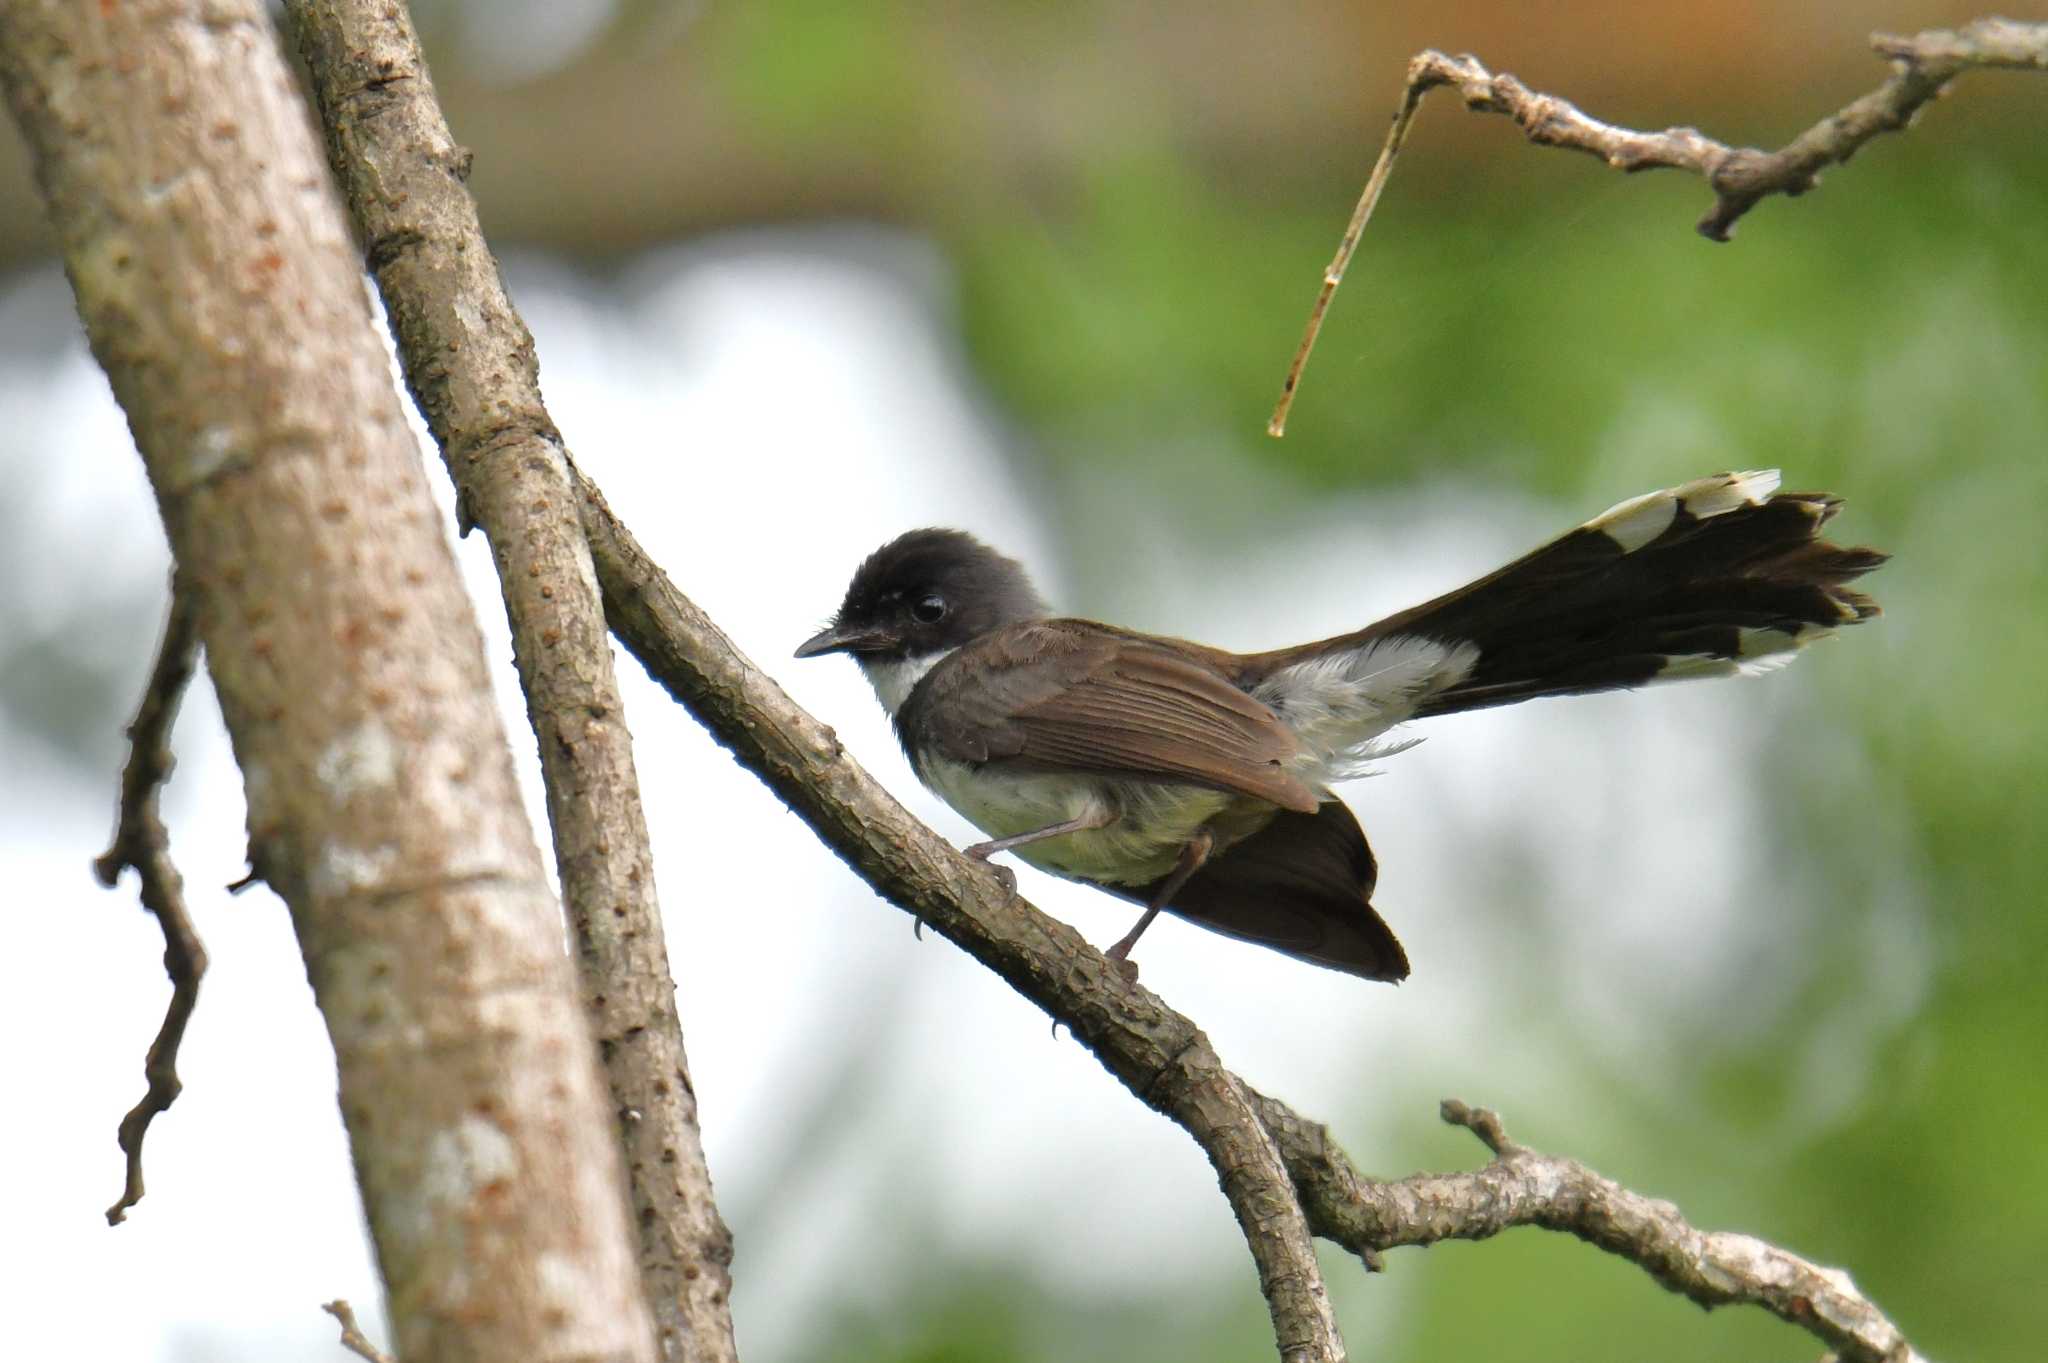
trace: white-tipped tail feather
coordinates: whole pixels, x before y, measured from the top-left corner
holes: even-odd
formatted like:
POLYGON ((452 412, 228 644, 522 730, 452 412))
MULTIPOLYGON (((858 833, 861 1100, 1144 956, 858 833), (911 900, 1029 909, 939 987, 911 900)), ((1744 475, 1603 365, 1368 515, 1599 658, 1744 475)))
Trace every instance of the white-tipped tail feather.
POLYGON ((1279 709, 1292 705, 1308 716, 1314 758, 1339 778, 1354 773, 1373 738, 1400 719, 1452 713, 1544 696, 1612 690, 1681 678, 1752 674, 1780 667, 1810 642, 1877 613, 1876 603, 1845 585, 1885 561, 1879 551, 1838 546, 1820 537, 1840 502, 1822 493, 1780 492, 1776 469, 1724 473, 1632 498, 1472 584, 1350 635, 1287 651, 1258 694, 1279 709))
POLYGON ((1672 527, 1681 508, 1697 520, 1705 520, 1747 506, 1761 505, 1768 500, 1781 483, 1780 471, 1772 469, 1729 473, 1691 481, 1674 487, 1627 499, 1586 523, 1586 528, 1603 532, 1629 554, 1657 541, 1672 527))
POLYGON ((1776 671, 1792 662, 1800 650, 1815 640, 1830 637, 1835 630, 1825 626, 1804 624, 1786 628, 1763 628, 1747 627, 1738 629, 1734 657, 1709 654, 1681 654, 1668 657, 1652 682, 1718 677, 1757 676, 1776 671))

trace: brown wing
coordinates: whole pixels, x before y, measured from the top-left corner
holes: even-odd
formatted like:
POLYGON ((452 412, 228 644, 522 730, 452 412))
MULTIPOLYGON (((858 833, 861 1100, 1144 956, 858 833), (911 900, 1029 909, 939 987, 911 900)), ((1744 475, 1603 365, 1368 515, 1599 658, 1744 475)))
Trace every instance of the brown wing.
MULTIPOLYGON (((1167 910, 1216 932, 1271 948, 1303 960, 1370 979, 1398 982, 1410 973, 1402 946, 1369 902, 1376 880, 1376 862, 1352 812, 1342 802, 1330 801, 1311 814, 1283 812, 1258 833, 1213 858, 1181 887, 1167 910)), ((1149 902, 1159 886, 1100 886, 1137 902, 1149 902)))
POLYGON ((1271 709, 1228 681, 1199 653, 1081 621, 1059 620, 1014 625, 970 644, 935 670, 898 717, 907 747, 927 746, 954 760, 1073 770, 1184 782, 1253 796, 1291 810, 1314 811, 1318 796, 1286 769, 1299 743, 1271 709))

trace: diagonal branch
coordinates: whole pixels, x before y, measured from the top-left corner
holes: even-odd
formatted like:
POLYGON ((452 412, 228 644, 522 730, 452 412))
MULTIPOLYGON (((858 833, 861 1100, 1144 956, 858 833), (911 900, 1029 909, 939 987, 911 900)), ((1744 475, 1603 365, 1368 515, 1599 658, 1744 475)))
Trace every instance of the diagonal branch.
POLYGON ((538 747, 563 897, 574 930, 584 1005, 600 1048, 625 1155, 641 1271, 667 1363, 728 1363, 737 1356, 729 1305, 732 1240, 713 1199, 661 922, 647 827, 601 604, 579 520, 568 452, 542 401, 532 340, 507 296, 466 186, 467 156, 450 135, 405 6, 350 0, 294 0, 287 7, 326 127, 328 150, 392 321, 409 386, 444 455, 464 510, 491 543, 511 627, 516 661, 538 747))
POLYGON ((196 1004, 208 957, 184 902, 181 878, 169 854, 167 832, 160 818, 160 792, 176 764, 169 742, 179 703, 196 665, 198 643, 193 595, 174 576, 166 621, 157 657, 136 716, 129 727, 130 755, 122 775, 116 828, 109 849, 94 861, 94 872, 104 887, 115 888, 124 869, 132 868, 139 874, 141 905, 157 919, 165 940, 164 966, 173 990, 161 1028, 148 1050, 145 1065, 146 1093, 121 1121, 117 1137, 127 1165, 123 1195, 105 1214, 110 1225, 119 1225, 144 1195, 143 1142, 153 1119, 171 1106, 183 1089, 176 1065, 185 1030, 196 1004))
POLYGON ((1625 174, 1659 167, 1683 170, 1702 177, 1717 197, 1696 229, 1710 240, 1727 242, 1737 221, 1766 197, 1795 197, 1817 187, 1822 169, 1845 162, 1865 144, 1884 133, 1901 131, 1961 73, 1974 69, 2048 70, 2048 25, 1985 17, 1955 30, 1929 30, 1913 36, 1872 35, 1871 46, 1894 65, 1893 74, 1878 88, 1825 117, 1774 152, 1730 146, 1687 126, 1646 133, 1599 121, 1561 97, 1533 91, 1511 74, 1490 72, 1475 57, 1425 50, 1410 60, 1400 102, 1383 149, 1325 276, 1268 426, 1269 435, 1282 435, 1302 374, 1330 304, 1424 96, 1436 87, 1455 87, 1469 110, 1511 116, 1532 143, 1590 153, 1625 174))
POLYGON ((964 857, 907 811, 863 771, 830 730, 800 708, 669 581, 587 481, 582 485, 584 522, 612 628, 651 674, 877 891, 964 949, 1061 1022, 1139 1099, 1189 1130, 1213 1163, 1257 1263, 1284 1358, 1301 1360, 1344 1357, 1302 1212, 1271 1138, 1250 1105, 1250 1090, 1224 1068, 1201 1030, 1148 991, 1130 982, 1074 931, 1006 890, 993 868, 964 857))
MULTIPOLYGON (((1258 1255, 1262 1252, 1231 1183, 1233 1173, 1196 1114, 1232 1085, 1244 1094, 1277 1147, 1310 1231, 1349 1249, 1374 1269, 1384 1248, 1488 1237, 1518 1224, 1566 1231, 1644 1268, 1656 1281, 1705 1305, 1752 1304, 1771 1311, 1830 1344, 1846 1363, 1911 1363, 1919 1359, 1895 1327, 1836 1270, 1822 1268, 1747 1236, 1698 1232, 1668 1204, 1643 1198, 1571 1161, 1512 1146, 1491 1114, 1446 1103, 1445 1117, 1488 1138, 1498 1157, 1482 1171, 1380 1182, 1361 1175, 1327 1130, 1223 1070, 1195 1024, 1117 972, 1073 930, 1005 890, 991 869, 962 855, 912 816, 856 764, 831 731, 793 702, 648 560, 593 486, 584 482, 584 520, 612 628, 647 670, 883 897, 932 926, 1058 1020, 1140 1099, 1190 1129, 1215 1163, 1258 1255)), ((1269 1297, 1281 1340, 1288 1340, 1281 1304, 1269 1297)))

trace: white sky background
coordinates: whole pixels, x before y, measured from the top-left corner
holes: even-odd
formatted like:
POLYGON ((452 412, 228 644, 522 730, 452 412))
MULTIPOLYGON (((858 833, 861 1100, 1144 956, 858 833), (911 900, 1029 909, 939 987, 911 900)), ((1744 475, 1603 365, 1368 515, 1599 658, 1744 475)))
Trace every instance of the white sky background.
MULTIPOLYGON (((1312 500, 1237 471, 1222 448, 1177 452, 1207 492, 1200 504, 1105 466, 1060 493, 1075 519, 1057 533, 1029 488, 1030 442, 982 403, 953 341, 943 263, 911 238, 847 231, 753 234, 649 256, 607 286, 543 262, 513 262, 512 291, 536 334, 550 406, 579 460, 669 573, 900 797, 958 842, 971 830, 916 786, 867 687, 844 659, 795 664, 789 651, 828 615, 861 555, 915 524, 958 524, 1026 559, 1055 603, 1249 649, 1334 632, 1454 585, 1644 486, 1607 486, 1564 508, 1455 479, 1391 494, 1312 500), (1052 546, 1113 527, 1133 538, 1118 579, 1082 588, 1063 579, 1052 546), (1223 506, 1241 523, 1223 545, 1194 529, 1223 506)), ((818 1306, 926 1274, 933 1240, 966 1258, 1020 1252, 1057 1291, 1088 1298, 1201 1284, 1256 1300, 1241 1241, 1197 1149, 981 967, 878 900, 626 659, 621 661, 688 1044, 720 1200, 739 1237, 736 1298, 742 1350, 755 1363, 790 1357, 818 1306), (906 1247, 876 1253, 875 1217, 904 1219, 906 1247)), ((1828 649, 1824 659, 1757 680, 1491 712, 1428 728, 1429 741, 1347 792, 1383 861, 1378 902, 1410 951, 1416 976, 1398 989, 1355 981, 1162 919, 1139 952, 1146 983, 1206 1027, 1226 1061, 1261 1087, 1331 1121, 1367 1167, 1447 1094, 1557 1117, 1530 1137, 1569 1147, 1586 1134, 1564 1118, 1595 1098, 1584 1052, 1646 1103, 1681 1103, 1664 1048, 1703 1027, 1739 1035, 1776 1017, 1797 977, 1768 965, 1802 894, 1802 868, 1772 838, 1756 768, 1782 724, 1814 710, 1811 671, 1854 663, 1828 649)), ((241 790, 209 690, 188 699, 168 801, 175 851, 213 964, 181 1058, 186 1094, 148 1138, 149 1195, 118 1230, 100 1216, 120 1188, 114 1125, 141 1092, 141 1060, 165 1002, 158 936, 132 891, 100 892, 87 871, 110 826, 115 771, 83 775, 0 717, 0 856, 12 905, 0 1019, 9 1120, 0 1125, 11 1225, 0 1246, 10 1354, 136 1362, 339 1357, 320 1300, 377 1301, 333 1090, 332 1059, 282 907, 267 891, 222 892, 243 870, 241 790)), ((0 369, 0 485, 32 500, 26 540, 0 549, 17 607, 57 617, 82 596, 158 595, 166 562, 156 513, 119 414, 73 329, 56 373, 0 369)), ((1800 1039, 1854 1098, 1870 1043, 1914 1003, 1910 901, 1871 916, 1870 989, 1800 1039)), ((478 536, 461 545, 537 827, 542 804, 487 552, 478 536)), ((1128 927, 1128 905, 1019 867, 1022 890, 1102 944, 1128 927)), ((0 283, 0 319, 49 316, 52 271, 0 283)), ((1807 760, 1854 770, 1853 739, 1821 721, 1803 730, 1807 760)), ((1337 1289, 1371 1294, 1368 1336, 1384 1330, 1401 1285, 1395 1276, 1337 1289)), ((140 690, 153 638, 102 645, 140 690)), ((1477 1146, 1446 1138, 1439 1163, 1476 1160, 1477 1146)))

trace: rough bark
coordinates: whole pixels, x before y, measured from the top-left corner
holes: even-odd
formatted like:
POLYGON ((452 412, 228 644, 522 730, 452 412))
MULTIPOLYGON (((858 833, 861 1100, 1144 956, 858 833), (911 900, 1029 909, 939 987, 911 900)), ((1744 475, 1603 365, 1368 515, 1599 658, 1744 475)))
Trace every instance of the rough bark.
POLYGON ((94 352, 108 372, 148 468, 244 777, 253 865, 288 903, 339 1063, 340 1097, 401 1355, 409 1360, 651 1360, 653 1335, 629 1253, 618 1160, 541 861, 524 821, 476 630, 372 324, 351 239, 296 90, 258 0, 173 0, 85 5, 62 0, 0 0, 0 78, 29 143, 94 352))
POLYGON ((559 875, 575 938, 584 1002, 597 1037, 623 1145, 645 1288, 667 1363, 727 1363, 736 1357, 729 1303, 732 1241, 716 1207, 703 1148, 657 900, 651 850, 601 602, 582 531, 567 450, 542 401, 532 340, 509 300, 464 182, 468 158, 447 127, 404 5, 363 0, 291 0, 286 7, 325 125, 329 155, 386 304, 409 385, 444 455, 465 511, 492 544, 507 607, 519 671, 539 749, 559 875))

